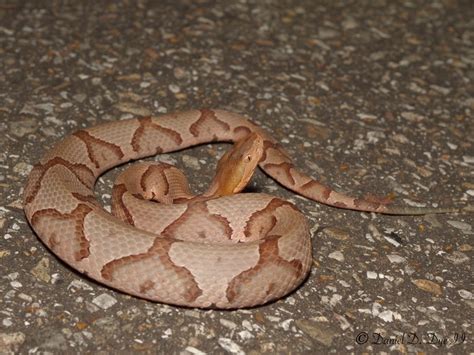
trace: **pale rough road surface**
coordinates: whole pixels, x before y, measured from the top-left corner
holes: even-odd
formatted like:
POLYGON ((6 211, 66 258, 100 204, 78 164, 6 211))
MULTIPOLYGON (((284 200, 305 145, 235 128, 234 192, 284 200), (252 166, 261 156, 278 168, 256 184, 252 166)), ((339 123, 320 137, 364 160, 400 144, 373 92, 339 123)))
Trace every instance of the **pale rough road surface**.
MULTIPOLYGON (((203 107, 218 107, 246 114, 273 133, 304 171, 337 189, 359 196, 370 194, 403 204, 429 206, 472 203, 474 194, 473 112, 474 108, 474 11, 469 1, 247 1, 118 1, 112 2, 24 1, 4 0, 0 2, 0 312, 0 353, 92 353, 240 354, 376 352, 449 352, 456 354, 474 352, 471 320, 474 306, 472 283, 472 215, 383 216, 329 208, 293 195, 259 172, 252 181, 250 189, 275 194, 293 201, 307 216, 312 227, 314 266, 309 278, 296 292, 272 304, 253 309, 223 312, 171 307, 134 298, 96 284, 63 264, 40 242, 26 222, 21 207, 21 191, 32 165, 60 138, 80 128, 116 119, 203 107)), ((204 191, 217 160, 228 146, 211 144, 159 158, 184 168, 196 191, 204 191)), ((106 206, 110 203, 111 181, 120 168, 103 176, 96 189, 97 199, 106 206)))

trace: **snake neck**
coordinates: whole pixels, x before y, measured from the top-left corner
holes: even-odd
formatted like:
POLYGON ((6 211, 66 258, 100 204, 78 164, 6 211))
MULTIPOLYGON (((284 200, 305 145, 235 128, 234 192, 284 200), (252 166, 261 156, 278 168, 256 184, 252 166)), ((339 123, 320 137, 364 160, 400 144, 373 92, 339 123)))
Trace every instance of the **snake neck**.
POLYGON ((225 153, 219 161, 217 165, 216 173, 211 183, 209 189, 201 196, 213 198, 235 194, 243 190, 247 185, 254 173, 263 154, 263 138, 256 133, 251 133, 244 138, 236 142, 230 150, 225 153))

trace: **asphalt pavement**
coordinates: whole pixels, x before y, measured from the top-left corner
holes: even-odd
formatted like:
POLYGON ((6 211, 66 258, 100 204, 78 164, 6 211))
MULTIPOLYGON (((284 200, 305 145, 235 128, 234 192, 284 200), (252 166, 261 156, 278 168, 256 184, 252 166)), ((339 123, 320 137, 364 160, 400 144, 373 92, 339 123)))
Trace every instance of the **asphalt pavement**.
MULTIPOLYGON (((260 172, 252 180, 251 189, 281 196, 295 203, 308 218, 312 232, 313 268, 309 278, 293 294, 259 308, 230 311, 187 309, 150 302, 120 293, 94 282, 65 265, 42 244, 24 218, 21 194, 30 169, 53 144, 78 129, 124 118, 206 107, 222 108, 248 115, 278 139, 301 169, 335 189, 357 196, 376 196, 399 205, 436 207, 473 204, 474 190, 474 13, 472 2, 451 0, 389 1, 242 0, 236 1, 0 1, 0 353, 34 354, 97 353, 194 354, 291 354, 388 352, 466 354, 473 351, 472 214, 413 216, 387 216, 343 210, 312 202, 287 191, 260 172)), ((229 146, 213 144, 159 157, 184 169, 196 190, 204 190, 219 157, 229 146)), ((112 180, 120 168, 101 177, 95 192, 103 206, 109 205, 112 180)))

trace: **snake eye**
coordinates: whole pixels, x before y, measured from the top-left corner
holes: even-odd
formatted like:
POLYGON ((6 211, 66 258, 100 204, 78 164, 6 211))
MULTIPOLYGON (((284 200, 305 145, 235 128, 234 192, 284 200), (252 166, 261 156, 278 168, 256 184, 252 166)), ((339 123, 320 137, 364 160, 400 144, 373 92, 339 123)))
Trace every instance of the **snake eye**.
POLYGON ((247 162, 250 162, 252 159, 253 158, 249 155, 247 155, 246 158, 247 162))

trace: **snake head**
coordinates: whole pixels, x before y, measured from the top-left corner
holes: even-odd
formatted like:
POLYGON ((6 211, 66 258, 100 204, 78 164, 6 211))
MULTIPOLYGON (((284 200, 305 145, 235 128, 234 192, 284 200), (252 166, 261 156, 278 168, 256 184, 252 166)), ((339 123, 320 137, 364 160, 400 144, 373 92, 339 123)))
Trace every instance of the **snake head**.
POLYGON ((233 147, 222 156, 217 165, 217 170, 211 186, 206 195, 215 197, 234 194, 239 192, 245 188, 252 176, 258 164, 262 157, 264 148, 263 139, 259 134, 252 132, 242 139, 236 142, 233 147))

